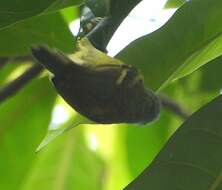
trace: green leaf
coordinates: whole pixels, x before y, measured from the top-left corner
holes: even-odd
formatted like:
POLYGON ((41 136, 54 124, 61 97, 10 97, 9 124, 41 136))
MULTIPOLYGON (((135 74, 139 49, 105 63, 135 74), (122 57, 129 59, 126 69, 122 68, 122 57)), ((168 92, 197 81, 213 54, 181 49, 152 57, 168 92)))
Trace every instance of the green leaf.
POLYGON ((87 6, 92 10, 93 14, 97 17, 103 17, 109 15, 110 9, 110 0, 86 0, 86 4, 85 2, 86 6, 87 6))
POLYGON ((81 1, 83 0, 64 0, 66 1, 58 0, 40 0, 36 1, 24 0, 16 1, 10 0, 6 1, 2 0, 4 1, 0 1, 0 29, 7 26, 22 20, 38 15, 43 12, 45 13, 49 12, 47 11, 49 8, 49 11, 53 11, 70 6, 78 5, 83 2, 81 1))
POLYGON ((31 165, 35 157, 35 150, 40 141, 43 137, 47 129, 50 120, 52 108, 53 108, 55 97, 54 91, 49 83, 48 78, 44 78, 35 80, 30 83, 15 96, 9 99, 0 105, 0 169, 1 173, 0 184, 0 189, 4 189, 17 190, 28 173, 31 165))
POLYGON ((126 63, 134 65, 139 68, 144 75, 146 85, 155 90, 159 89, 174 79, 182 77, 192 72, 211 60, 222 54, 222 36, 221 38, 222 30, 221 18, 222 16, 222 0, 193 0, 185 4, 177 11, 165 25, 156 31, 133 42, 116 56, 121 59, 126 63))
POLYGON ((105 169, 102 161, 94 152, 91 152, 85 144, 84 133, 84 128, 82 125, 80 128, 76 128, 68 133, 64 134, 58 138, 45 149, 37 154, 37 158, 32 168, 27 176, 27 178, 24 182, 22 190, 63 190, 61 189, 68 190, 74 189, 79 190, 97 190, 102 189, 103 182, 104 178, 105 169))
POLYGON ((79 8, 74 7, 70 7, 65 9, 64 9, 60 11, 64 18, 68 24, 72 22, 76 19, 79 18, 80 10, 79 8))
POLYGON ((54 2, 43 12, 46 13, 44 12, 49 12, 59 10, 67 7, 79 5, 83 4, 84 1, 82 0, 54 0, 54 2))
POLYGON ((5 81, 12 72, 20 66, 18 64, 14 64, 10 62, 11 63, 8 63, 1 68, 0 69, 0 86, 4 85, 5 81))
POLYGON ((168 0, 165 5, 164 8, 167 9, 173 8, 177 8, 183 5, 186 1, 187 0, 168 0))
POLYGON ((50 46, 56 47, 66 52, 72 52, 74 48, 75 41, 73 36, 70 31, 66 23, 62 17, 58 12, 54 14, 50 14, 37 17, 18 23, 12 26, 5 29, 0 30, 0 42, 1 40, 0 49, 0 56, 23 55, 28 54, 29 50, 32 45, 42 44, 46 44, 50 46))
POLYGON ((201 69, 202 73, 201 76, 202 80, 200 86, 202 90, 206 92, 211 91, 209 92, 215 91, 220 92, 222 88, 222 77, 221 73, 222 69, 222 56, 219 57, 213 60, 207 64, 202 67, 201 69))
POLYGON ((81 115, 77 113, 76 112, 76 116, 68 122, 63 126, 63 125, 56 129, 49 129, 46 135, 40 144, 37 148, 36 150, 37 152, 44 148, 46 146, 57 137, 72 129, 73 128, 77 127, 77 126, 82 124, 86 124, 95 123, 93 122, 81 115))
POLYGON ((149 165, 158 153, 177 127, 179 126, 177 118, 172 116, 172 113, 170 113, 165 110, 161 112, 160 118, 156 121, 153 123, 145 125, 147 126, 142 126, 128 127, 125 134, 124 135, 125 145, 129 167, 130 172, 132 177, 134 178, 139 175, 142 170, 148 165, 149 165))
MULTIPOLYGON (((113 148, 113 155, 109 157, 110 174, 107 182, 108 186, 107 190, 118 189, 123 189, 124 186, 138 176, 142 170, 146 168, 151 162, 163 146, 170 136, 175 130, 178 125, 178 120, 171 116, 173 115, 163 110, 160 117, 156 122, 144 126, 138 125, 127 125, 129 124, 115 126, 115 132, 116 130, 114 141, 111 147, 106 147, 110 152, 113 148)), ((102 141, 103 144, 107 142, 102 141)), ((106 139, 109 138, 107 135, 106 139)))
POLYGON ((222 143, 221 139, 222 135, 222 127, 221 129, 222 122, 221 118, 222 112, 222 97, 221 95, 202 108, 188 119, 175 133, 150 166, 134 181, 127 187, 124 189, 129 190, 133 190, 137 189, 144 190, 150 189, 161 190, 183 189, 196 190, 208 189, 211 190, 222 189, 221 183, 222 179, 221 174, 222 165, 221 161, 222 157, 222 148, 221 150, 222 143))

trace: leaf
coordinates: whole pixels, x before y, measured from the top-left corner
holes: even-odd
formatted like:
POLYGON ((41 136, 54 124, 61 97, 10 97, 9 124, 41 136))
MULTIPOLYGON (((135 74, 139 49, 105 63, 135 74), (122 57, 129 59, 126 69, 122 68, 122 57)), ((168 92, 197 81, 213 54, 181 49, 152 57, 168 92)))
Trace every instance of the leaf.
POLYGON ((106 171, 105 170, 103 161, 93 152, 91 152, 85 144, 84 133, 84 127, 81 126, 80 128, 76 128, 68 133, 63 135, 58 138, 45 149, 37 154, 37 158, 35 162, 26 179, 21 190, 64 190, 70 190, 74 189, 81 190, 86 190, 88 189, 93 190, 97 190, 102 189, 103 181, 104 180, 106 171))
POLYGON ((97 17, 103 17, 109 15, 110 9, 109 11, 110 7, 110 0, 86 0, 86 4, 85 2, 86 6, 87 6, 92 10, 93 14, 97 17))
POLYGON ((222 88, 222 77, 221 73, 222 69, 222 56, 219 57, 213 60, 207 64, 205 65, 201 68, 202 74, 201 76, 202 80, 200 86, 203 91, 207 92, 211 91, 209 92, 215 91, 220 92, 222 88))
POLYGON ((111 11, 110 9, 110 11, 113 18, 114 17, 113 19, 118 19, 119 16, 119 20, 122 21, 122 19, 124 19, 134 7, 142 1, 143 0, 121 0, 123 1, 115 0, 109 0, 111 1, 110 6, 111 11))
POLYGON ((171 135, 178 126, 178 122, 180 123, 177 118, 170 113, 165 110, 161 112, 160 118, 153 123, 145 125, 147 126, 142 126, 129 127, 127 128, 124 140, 128 160, 129 168, 132 177, 134 178, 139 175, 142 170, 144 170, 147 165, 149 165, 161 149, 171 135))
POLYGON ((104 130, 104 134, 101 134, 101 138, 105 138, 100 142, 103 144, 109 144, 113 140, 113 144, 101 150, 103 152, 108 151, 113 153, 109 157, 109 162, 108 167, 110 168, 109 177, 107 180, 108 187, 107 190, 119 189, 123 189, 126 184, 133 180, 137 176, 139 175, 142 170, 146 168, 151 162, 166 142, 171 134, 172 134, 178 125, 178 121, 173 117, 171 113, 167 113, 166 111, 163 111, 159 119, 155 122, 144 126, 138 125, 131 125, 127 124, 114 126, 115 130, 114 139, 112 137, 112 133, 106 131, 109 129, 97 129, 101 131, 104 130), (110 136, 106 136, 107 133, 110 136))
POLYGON ((185 4, 177 11, 165 25, 156 31, 150 34, 140 38, 133 42, 127 47, 119 53, 118 57, 126 63, 134 65, 139 68, 145 77, 145 82, 147 86, 155 90, 162 88, 167 85, 170 81, 184 76, 192 72, 211 60, 222 54, 222 47, 221 45, 222 39, 221 35, 222 31, 222 26, 220 18, 222 15, 221 8, 222 10, 222 1, 218 0, 193 0, 185 4))
POLYGON ((187 1, 189 0, 168 0, 165 5, 164 8, 167 9, 173 8, 177 8, 181 6, 187 1))
POLYGON ((0 189, 4 189, 17 190, 20 185, 29 171, 29 169, 35 157, 35 150, 42 137, 43 137, 47 129, 50 120, 52 108, 53 108, 55 97, 54 91, 49 84, 48 78, 44 78, 35 80, 30 83, 15 96, 9 99, 0 105, 0 169, 1 173, 0 184, 0 189))
POLYGON ((202 108, 190 117, 175 133, 153 162, 138 178, 125 188, 127 190, 136 189, 145 190, 149 189, 162 190, 182 189, 197 190, 214 190, 222 188, 221 183, 222 179, 221 175, 222 171, 222 165, 221 161, 222 157, 222 148, 221 150, 222 142, 222 127, 221 129, 222 122, 221 118, 222 112, 222 94, 210 103, 202 108))
POLYGON ((20 66, 17 64, 9 63, 8 65, 8 63, 1 68, 0 69, 0 86, 4 85, 5 81, 12 72, 20 66))
POLYGON ((82 0, 73 0, 75 1, 71 0, 54 0, 54 2, 43 12, 49 12, 59 10, 67 7, 79 5, 83 4, 84 1, 82 0))
POLYGON ((74 1, 68 0, 63 1, 61 0, 40 0, 36 1, 24 0, 17 1, 10 0, 6 1, 0 1, 0 29, 17 22, 38 15, 43 12, 47 13, 46 9, 49 9, 49 11, 56 10, 70 6, 78 5, 83 2, 81 1, 83 0, 72 0, 74 1))
POLYGON ((60 11, 64 19, 65 19, 68 24, 69 24, 75 20, 75 19, 79 18, 79 13, 80 15, 79 11, 80 12, 79 8, 74 7, 71 7, 64 9, 60 11))
POLYGON ((56 129, 49 129, 46 135, 38 147, 37 146, 36 152, 38 152, 44 148, 46 146, 52 141, 59 136, 70 130, 75 127, 82 124, 86 124, 95 123, 93 122, 81 115, 77 113, 76 112, 76 116, 68 122, 63 126, 63 125, 56 129))
POLYGON ((4 29, 0 30, 0 42, 1 40, 0 49, 0 56, 23 55, 28 54, 29 50, 32 45, 41 44, 46 44, 50 46, 56 47, 66 52, 72 52, 74 48, 75 41, 67 25, 62 17, 58 12, 54 14, 50 14, 33 18, 16 24, 11 27, 4 29))

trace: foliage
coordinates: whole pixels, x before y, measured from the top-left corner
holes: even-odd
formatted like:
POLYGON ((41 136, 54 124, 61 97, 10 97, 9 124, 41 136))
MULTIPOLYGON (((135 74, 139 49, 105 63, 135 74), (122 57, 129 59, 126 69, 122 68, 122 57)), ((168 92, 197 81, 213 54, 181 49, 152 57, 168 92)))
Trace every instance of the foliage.
POLYGON ((176 132, 152 163, 137 179, 137 180, 126 188, 128 190, 141 189, 139 190, 152 189, 158 190, 163 189, 188 189, 192 190, 199 189, 221 189, 221 169, 222 165, 220 159, 222 155, 222 152, 220 147, 222 130, 221 129, 221 122, 220 118, 222 113, 222 96, 219 96, 206 106, 191 116, 176 132))
MULTIPOLYGON (((221 164, 222 154, 220 148, 222 144, 221 137, 221 129, 222 121, 221 117, 222 97, 219 95, 222 87, 221 67, 222 61, 221 37, 222 27, 220 19, 222 15, 222 0, 192 0, 187 2, 183 1, 168 0, 166 8, 175 7, 179 8, 166 24, 154 32, 146 35, 132 42, 116 56, 126 63, 136 66, 143 73, 146 85, 160 94, 164 94, 170 97, 185 109, 193 113, 184 123, 181 119, 169 110, 163 107, 160 116, 157 121, 144 126, 123 124, 106 126, 97 124, 89 125, 80 125, 62 134, 71 124, 88 123, 80 115, 69 108, 67 104, 61 103, 68 109, 72 117, 55 127, 63 132, 52 130, 52 114, 59 101, 55 91, 45 73, 32 81, 16 94, 0 104, 0 189, 9 190, 33 190, 37 189, 48 190, 64 190, 80 189, 104 190, 135 189, 172 190, 176 189, 205 190, 221 189, 221 164), (47 129, 50 137, 58 137, 37 153, 34 153, 46 135, 44 146, 48 143, 47 129)), ((31 1, 27 0, 17 1, 0 1, 0 57, 29 55, 29 48, 36 44, 47 44, 70 54, 75 50, 75 40, 68 27, 70 20, 78 19, 79 5, 86 3, 80 0, 47 0, 31 1)), ((109 16, 110 12, 116 16, 119 24, 126 15, 125 9, 128 11, 140 1, 125 0, 120 2, 121 9, 114 9, 118 1, 87 0, 95 15, 109 16)), ((0 68, 0 87, 8 83, 26 68, 28 63, 20 64, 11 62, 0 68)), ((108 28, 116 29, 116 26, 108 28)))
POLYGON ((181 6, 181 4, 182 6, 184 2, 185 4, 186 0, 168 0, 165 5, 166 10, 167 9, 172 8, 177 8, 181 6))

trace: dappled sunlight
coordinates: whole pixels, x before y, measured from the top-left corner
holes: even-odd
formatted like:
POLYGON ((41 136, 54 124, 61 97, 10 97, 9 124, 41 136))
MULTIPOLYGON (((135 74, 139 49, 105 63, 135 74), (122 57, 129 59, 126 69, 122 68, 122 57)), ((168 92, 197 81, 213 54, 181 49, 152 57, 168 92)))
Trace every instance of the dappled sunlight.
POLYGON ((72 117, 76 114, 76 111, 69 106, 60 96, 58 96, 56 101, 55 106, 52 112, 52 118, 49 126, 49 130, 53 130, 58 128, 59 127, 63 124, 67 122, 72 117))

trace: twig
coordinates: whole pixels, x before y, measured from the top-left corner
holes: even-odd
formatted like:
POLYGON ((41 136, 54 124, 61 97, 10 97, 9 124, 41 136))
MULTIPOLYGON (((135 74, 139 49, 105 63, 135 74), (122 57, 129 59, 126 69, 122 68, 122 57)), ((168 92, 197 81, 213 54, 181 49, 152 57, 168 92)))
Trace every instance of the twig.
POLYGON ((32 66, 30 67, 32 68, 27 69, 24 73, 14 80, 0 89, 0 103, 1 103, 11 96, 15 94, 22 88, 30 81, 38 75, 43 69, 42 65, 36 64, 32 66))
POLYGON ((186 120, 190 115, 186 110, 185 111, 183 107, 176 102, 168 97, 164 95, 159 95, 160 100, 162 104, 162 106, 168 109, 176 114, 183 119, 186 120))

